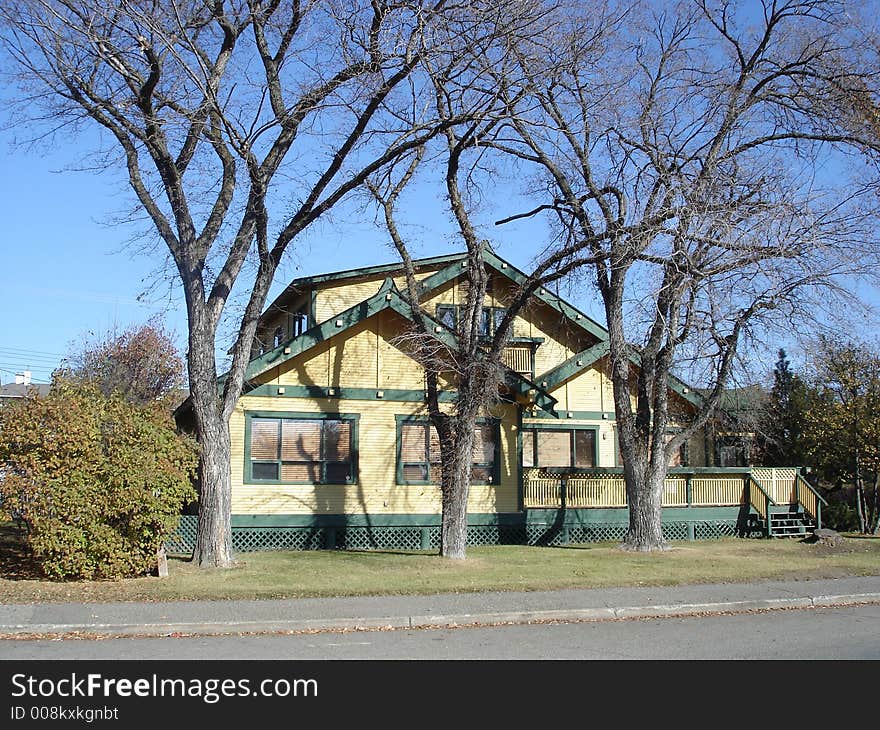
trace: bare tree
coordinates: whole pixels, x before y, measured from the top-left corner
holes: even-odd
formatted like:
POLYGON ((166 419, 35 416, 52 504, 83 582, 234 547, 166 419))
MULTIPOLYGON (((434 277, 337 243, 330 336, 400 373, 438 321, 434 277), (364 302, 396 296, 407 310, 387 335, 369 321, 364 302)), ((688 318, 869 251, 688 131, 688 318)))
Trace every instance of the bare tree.
POLYGON ((852 56, 838 3, 820 0, 764 0, 756 7, 702 1, 643 7, 631 3, 572 9, 560 16, 551 33, 516 45, 519 76, 498 76, 495 81, 507 100, 508 124, 498 129, 491 143, 533 172, 531 193, 544 197, 542 206, 499 223, 550 210, 558 248, 589 251, 595 259, 588 273, 602 300, 609 332, 610 367, 630 517, 624 548, 645 551, 664 548, 661 526, 662 488, 672 454, 707 422, 733 372, 740 348, 768 326, 808 317, 833 294, 840 276, 875 264, 874 204, 865 186, 849 177, 848 156, 876 149, 870 138, 853 125, 844 126, 829 112, 840 108, 841 88, 856 96, 869 73, 849 65, 852 56), (707 393, 687 408, 668 386, 675 373, 687 372, 707 393), (669 438, 671 420, 686 417, 687 427, 669 438))
POLYGON ((11 0, 2 4, 2 45, 21 82, 23 114, 43 122, 43 128, 74 130, 87 121, 107 133, 117 154, 106 164, 126 170, 137 203, 170 253, 184 292, 189 328, 187 361, 192 407, 200 446, 200 510, 194 559, 203 567, 231 565, 230 417, 241 391, 258 318, 280 259, 300 234, 376 171, 402 153, 418 147, 455 120, 409 126, 396 107, 398 92, 410 103, 420 84, 413 76, 435 47, 463 51, 475 40, 446 33, 445 18, 476 10, 443 0, 333 0, 326 2, 263 0, 120 0, 11 0), (219 391, 215 355, 218 329, 235 285, 246 300, 231 353, 231 366, 219 391))
POLYGON ((510 394, 510 380, 517 376, 503 363, 503 351, 515 319, 539 288, 594 260, 592 252, 564 247, 545 256, 512 295, 501 318, 489 327, 484 306, 489 279, 483 251, 490 243, 481 237, 474 222, 467 192, 468 185, 478 188, 487 171, 480 167, 489 148, 482 146, 506 120, 509 99, 504 99, 493 80, 518 72, 511 48, 553 20, 554 5, 514 2, 498 7, 494 32, 464 54, 444 54, 425 63, 435 106, 432 116, 449 123, 435 141, 435 153, 448 205, 466 253, 461 278, 466 294, 453 326, 454 337, 438 336, 436 321, 425 316, 419 303, 423 296, 410 251, 397 220, 398 200, 430 155, 423 146, 368 182, 392 241, 402 260, 414 327, 398 340, 425 369, 428 414, 438 436, 441 462, 441 556, 454 559, 465 559, 467 538, 467 507, 478 418, 489 413, 503 390, 510 394), (439 394, 442 376, 453 379, 456 397, 447 409, 441 406, 439 394), (452 124, 453 120, 471 120, 465 124, 452 124))

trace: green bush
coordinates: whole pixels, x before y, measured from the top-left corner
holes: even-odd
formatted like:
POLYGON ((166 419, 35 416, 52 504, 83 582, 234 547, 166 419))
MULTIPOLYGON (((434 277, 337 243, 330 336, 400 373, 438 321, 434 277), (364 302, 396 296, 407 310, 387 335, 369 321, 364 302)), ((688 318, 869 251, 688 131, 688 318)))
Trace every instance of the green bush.
POLYGON ((182 506, 196 497, 191 481, 198 459, 193 441, 176 433, 169 414, 157 407, 131 405, 117 395, 105 396, 95 386, 56 381, 46 398, 30 397, 0 408, 0 498, 4 511, 26 523, 28 546, 49 578, 117 578, 147 574, 155 566, 157 549, 176 526, 182 506))
POLYGON ((839 532, 852 532, 860 530, 857 510, 851 506, 842 501, 832 501, 826 506, 822 508, 822 518, 823 526, 833 529, 839 532))

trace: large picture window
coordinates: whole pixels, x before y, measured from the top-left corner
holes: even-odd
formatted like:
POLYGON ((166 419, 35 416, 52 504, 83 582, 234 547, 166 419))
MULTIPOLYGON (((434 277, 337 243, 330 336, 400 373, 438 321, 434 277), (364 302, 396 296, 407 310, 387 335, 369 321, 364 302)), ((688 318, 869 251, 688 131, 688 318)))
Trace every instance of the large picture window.
POLYGON ((355 419, 339 417, 301 418, 249 416, 249 457, 250 481, 259 482, 317 484, 346 484, 355 482, 355 419))
POLYGON ((571 468, 592 468, 596 466, 596 430, 591 428, 585 429, 536 429, 524 428, 522 432, 523 438, 522 467, 571 468))
MULTIPOLYGON (((435 427, 426 421, 406 420, 398 420, 398 482, 406 484, 439 484, 441 477, 440 441, 435 427)), ((497 481, 496 467, 497 463, 498 427, 496 422, 479 423, 475 428, 472 454, 471 481, 476 484, 491 484, 497 481)))

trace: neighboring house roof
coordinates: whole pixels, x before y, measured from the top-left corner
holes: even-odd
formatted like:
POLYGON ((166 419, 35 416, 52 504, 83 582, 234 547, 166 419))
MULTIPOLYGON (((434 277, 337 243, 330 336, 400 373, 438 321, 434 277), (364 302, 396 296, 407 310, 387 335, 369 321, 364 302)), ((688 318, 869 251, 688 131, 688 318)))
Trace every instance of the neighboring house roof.
POLYGON ((47 395, 51 387, 49 384, 38 384, 32 383, 27 385, 23 384, 9 383, 10 384, 0 385, 0 399, 5 399, 22 398, 34 392, 40 397, 47 395))

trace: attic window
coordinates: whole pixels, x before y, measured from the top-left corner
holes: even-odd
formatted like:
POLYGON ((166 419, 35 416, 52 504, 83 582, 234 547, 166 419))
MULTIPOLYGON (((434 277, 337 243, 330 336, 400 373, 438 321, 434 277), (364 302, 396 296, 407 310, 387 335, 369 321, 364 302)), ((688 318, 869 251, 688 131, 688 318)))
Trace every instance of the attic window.
POLYGON ((297 337, 304 333, 308 328, 308 314, 304 312, 296 312, 292 314, 290 324, 292 337, 297 337))

